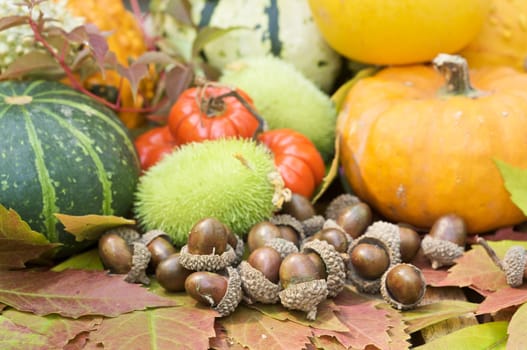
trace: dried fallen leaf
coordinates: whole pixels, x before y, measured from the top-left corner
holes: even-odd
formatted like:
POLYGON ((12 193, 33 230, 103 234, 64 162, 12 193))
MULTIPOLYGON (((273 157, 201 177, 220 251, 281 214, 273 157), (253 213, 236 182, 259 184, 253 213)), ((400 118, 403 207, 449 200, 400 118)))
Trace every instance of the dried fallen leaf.
POLYGON ((73 256, 55 266, 50 270, 57 272, 69 269, 86 270, 90 270, 101 271, 105 269, 99 256, 98 249, 92 249, 87 251, 73 256))
POLYGON ((233 341, 233 340, 229 338, 225 329, 217 320, 214 326, 216 334, 215 338, 211 338, 209 344, 209 348, 215 350, 241 350, 248 349, 237 343, 233 341))
POLYGON ((155 295, 139 285, 127 283, 121 275, 112 275, 99 271, 66 270, 61 272, 45 271, 7 271, 0 274, 0 302, 22 311, 32 312, 38 315, 44 315, 56 313, 62 316, 76 318, 87 315, 99 315, 112 317, 135 310, 142 310, 149 307, 173 306, 177 304, 172 300, 155 295))
POLYGON ((291 321, 281 321, 267 316, 256 310, 240 305, 236 311, 228 317, 218 320, 226 330, 229 337, 235 342, 252 349, 280 350, 301 349, 305 347, 305 344, 310 343, 309 337, 312 337, 312 329, 291 321))
POLYGON ((527 329, 525 326, 527 323, 527 304, 524 304, 518 308, 512 317, 509 324, 507 332, 509 336, 507 343, 507 349, 527 349, 527 329))
POLYGON ((438 338, 424 345, 413 348, 416 350, 441 350, 464 349, 491 349, 495 350, 502 349, 504 350, 507 339, 507 322, 491 322, 467 327, 438 338))
MULTIPOLYGON (((92 317, 90 316, 77 319, 72 319, 62 318, 57 315, 39 316, 29 313, 22 312, 12 309, 4 311, 3 316, 8 319, 14 324, 18 326, 23 327, 37 335, 44 335, 49 348, 54 348, 61 349, 66 346, 68 342, 76 337, 80 333, 94 331, 103 319, 100 317, 92 317)), ((0 334, 8 337, 10 332, 9 329, 0 328, 0 334)), ((26 348, 21 345, 20 348, 26 348)))
POLYGON ((26 262, 38 258, 44 253, 60 245, 58 244, 51 244, 44 235, 32 230, 28 224, 20 218, 20 216, 14 210, 6 208, 0 204, 0 270, 20 268, 24 268, 26 262))
POLYGON ((1 315, 0 316, 0 348, 4 350, 17 350, 22 349, 43 350, 50 349, 47 345, 47 339, 45 335, 32 332, 31 330, 24 326, 18 325, 13 322, 9 319, 1 315))
POLYGON ((57 213, 55 215, 65 227, 66 231, 74 235, 77 241, 90 240, 96 240, 107 230, 116 227, 126 225, 134 225, 136 220, 126 219, 126 218, 108 215, 93 215, 95 214, 88 215, 76 216, 57 213))
POLYGON ((426 327, 444 320, 475 312, 479 304, 464 301, 454 300, 444 300, 425 305, 419 306, 415 309, 403 312, 403 318, 408 327, 406 332, 411 333, 421 330, 426 327))
POLYGON ((519 288, 506 287, 488 295, 485 299, 479 306, 477 310, 477 314, 483 314, 496 312, 511 306, 523 304, 523 303, 527 302, 527 287, 525 285, 519 288))

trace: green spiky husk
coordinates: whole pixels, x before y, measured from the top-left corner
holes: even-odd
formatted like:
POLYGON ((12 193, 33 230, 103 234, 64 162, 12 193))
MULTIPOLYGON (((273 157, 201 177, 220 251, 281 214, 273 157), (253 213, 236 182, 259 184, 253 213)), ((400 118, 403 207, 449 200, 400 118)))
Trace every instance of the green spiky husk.
POLYGON ((163 159, 142 177, 136 193, 135 211, 140 224, 146 229, 162 229, 172 238, 174 244, 180 246, 186 244, 189 231, 196 222, 205 217, 214 217, 226 224, 235 234, 243 237, 254 224, 270 217, 277 208, 274 202, 276 187, 268 175, 276 173, 271 153, 264 147, 251 140, 233 139, 221 139, 187 144, 163 159))
POLYGON ((240 88, 249 94, 259 112, 266 121, 270 129, 290 128, 304 134, 314 143, 326 162, 330 160, 334 152, 335 128, 337 115, 335 107, 330 98, 305 77, 292 65, 278 58, 272 57, 261 57, 257 58, 250 58, 234 62, 225 68, 219 81, 240 88), (283 91, 289 91, 285 95, 283 91))

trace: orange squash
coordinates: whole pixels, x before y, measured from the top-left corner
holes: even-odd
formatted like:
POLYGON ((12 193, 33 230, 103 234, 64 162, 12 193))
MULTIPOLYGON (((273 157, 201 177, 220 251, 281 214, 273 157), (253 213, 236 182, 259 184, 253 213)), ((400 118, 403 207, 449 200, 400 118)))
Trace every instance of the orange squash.
MULTIPOLYGON (((67 6, 74 15, 85 18, 86 23, 91 23, 95 25, 103 32, 111 32, 107 39, 109 49, 116 54, 117 59, 120 64, 127 65, 130 58, 137 58, 146 51, 146 47, 142 32, 132 13, 127 10, 124 5, 122 0, 109 1, 91 0, 67 0, 67 6)), ((107 71, 104 80, 101 74, 97 74, 87 79, 86 84, 89 87, 104 85, 119 88, 122 79, 116 71, 107 71)), ((133 107, 140 108, 144 101, 141 97, 134 100, 130 84, 127 80, 123 80, 121 95, 122 107, 133 107)), ((122 112, 118 115, 128 128, 132 128, 140 126, 144 121, 143 117, 138 113, 134 112, 122 112)))
POLYGON ((512 202, 494 160, 499 159, 517 167, 527 168, 527 75, 508 67, 492 68, 469 71, 475 89, 471 88, 466 61, 459 56, 439 55, 434 61, 437 67, 422 65, 386 68, 373 77, 364 78, 351 88, 338 118, 337 132, 341 135, 341 162, 344 175, 355 194, 371 205, 388 219, 427 228, 442 214, 455 213, 466 219, 469 233, 478 233, 521 222, 526 218, 512 202), (447 85, 439 71, 447 77, 447 85))
POLYGON ((523 0, 494 0, 492 3, 492 8, 481 30, 475 38, 460 54, 466 58, 470 66, 474 68, 490 65, 504 65, 511 66, 521 71, 526 70, 527 52, 527 1, 523 0))

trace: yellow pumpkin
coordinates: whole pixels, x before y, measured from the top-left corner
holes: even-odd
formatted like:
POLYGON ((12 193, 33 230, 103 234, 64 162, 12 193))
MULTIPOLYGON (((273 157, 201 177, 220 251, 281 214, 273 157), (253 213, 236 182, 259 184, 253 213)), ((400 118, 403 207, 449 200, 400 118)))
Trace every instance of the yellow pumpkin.
POLYGON ((467 60, 470 66, 474 68, 490 65, 508 65, 522 71, 526 69, 527 51, 527 1, 523 0, 494 0, 492 8, 482 29, 476 37, 461 53, 467 60))
POLYGON ((467 45, 476 35, 482 26, 490 8, 491 0, 415 0, 411 1, 401 0, 379 0, 357 1, 327 0, 309 0, 315 21, 327 42, 338 52, 349 59, 371 64, 385 65, 418 63, 432 60, 439 52, 455 53, 467 45))
MULTIPOLYGON (((95 25, 103 32, 111 32, 107 39, 110 50, 114 52, 119 63, 127 66, 129 58, 137 58, 147 50, 144 41, 142 32, 132 13, 127 10, 123 4, 122 0, 105 1, 97 0, 67 0, 67 6, 74 15, 85 18, 86 23, 91 23, 95 25)), ((121 77, 116 71, 107 71, 104 80, 101 74, 97 74, 87 79, 86 83, 88 87, 99 85, 106 85, 118 88, 121 82, 121 77)), ((130 84, 127 80, 123 80, 121 95, 121 102, 123 107, 132 108, 137 108, 141 107, 144 101, 139 97, 134 101, 130 84)), ((132 128, 140 126, 144 121, 140 113, 132 112, 122 112, 118 114, 127 127, 132 128)))
POLYGON ((497 67, 471 71, 471 79, 476 89, 470 89, 466 61, 459 56, 439 55, 435 62, 439 69, 426 65, 416 65, 386 68, 374 76, 362 79, 350 89, 338 118, 337 129, 341 139, 341 163, 345 177, 356 194, 390 220, 427 228, 441 215, 449 213, 457 214, 466 219, 469 233, 478 233, 521 222, 525 217, 512 202, 495 163, 496 158, 518 167, 527 168, 527 75, 508 67, 497 67), (438 69, 449 78, 446 84, 438 69))

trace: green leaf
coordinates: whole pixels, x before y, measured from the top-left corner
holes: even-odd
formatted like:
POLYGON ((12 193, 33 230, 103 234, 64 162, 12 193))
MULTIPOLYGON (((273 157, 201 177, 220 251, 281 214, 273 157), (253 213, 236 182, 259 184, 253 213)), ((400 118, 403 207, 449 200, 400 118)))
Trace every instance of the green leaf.
POLYGON ((44 253, 60 245, 61 244, 51 244, 46 237, 42 234, 32 230, 26 222, 22 220, 16 211, 11 209, 7 210, 4 206, 0 205, 0 270, 4 269, 21 268, 25 267, 25 262, 38 258, 44 253))
POLYGON ((451 318, 456 317, 475 312, 478 306, 478 304, 463 301, 453 300, 446 300, 420 306, 410 311, 403 312, 403 319, 408 327, 406 332, 411 333, 418 331, 431 325, 451 318))
POLYGON ((527 215, 527 169, 522 169, 508 164, 500 160, 494 160, 499 170, 504 181, 505 186, 507 190, 511 195, 511 199, 515 205, 519 207, 523 213, 527 215))
POLYGON ((63 271, 69 269, 100 271, 105 270, 101 260, 99 256, 98 249, 92 249, 80 254, 75 255, 55 266, 51 270, 55 272, 63 271))
POLYGON ((518 308, 512 317, 510 321, 507 333, 509 334, 509 338, 507 342, 507 348, 512 349, 527 349, 527 329, 525 326, 527 323, 527 304, 524 304, 518 308))
POLYGON ((213 27, 208 26, 201 29, 198 33, 193 43, 192 50, 192 57, 197 57, 200 51, 210 42, 219 38, 232 31, 237 30, 244 28, 245 27, 235 26, 227 28, 223 28, 213 27))
POLYGON ((501 321, 499 322, 491 322, 467 327, 436 339, 424 345, 417 347, 413 349, 426 350, 442 350, 465 349, 478 350, 491 349, 495 350, 500 349, 505 349, 507 338, 507 332, 508 322, 501 321))
POLYGON ((109 215, 93 215, 95 214, 88 215, 76 216, 57 213, 55 215, 64 226, 66 231, 72 234, 76 237, 76 241, 91 240, 97 240, 107 230, 117 227, 127 225, 135 225, 135 220, 128 219, 121 217, 109 215))

